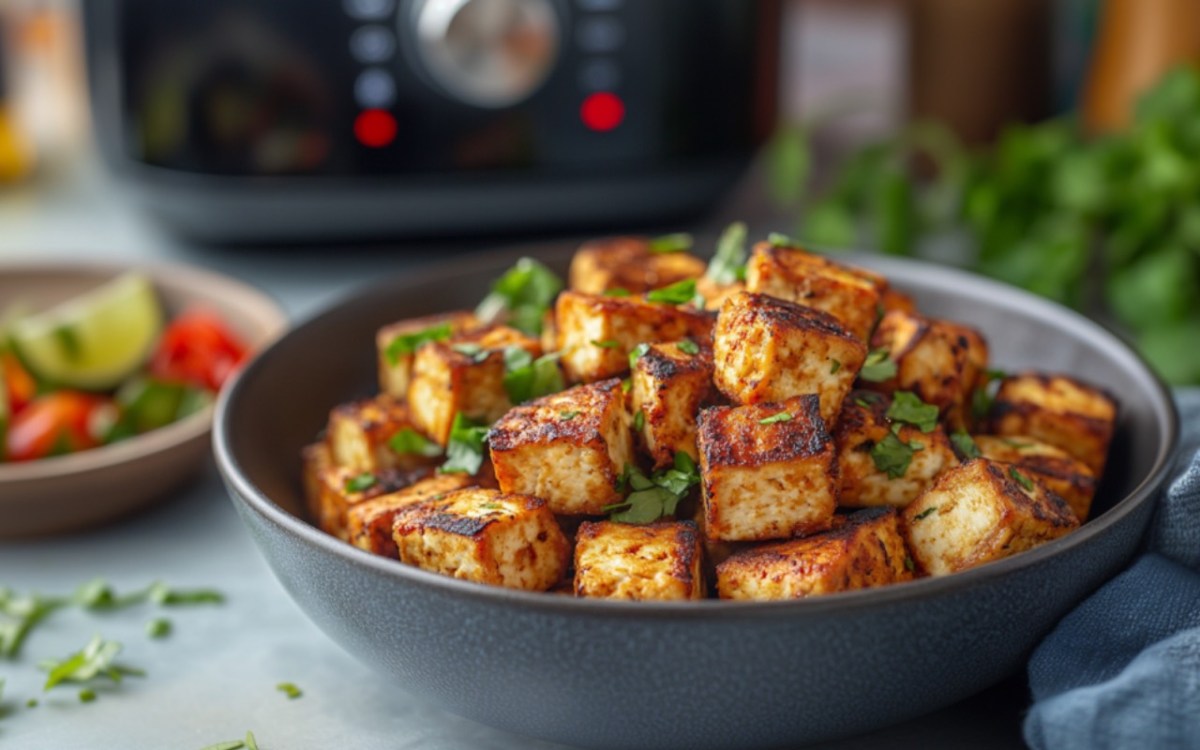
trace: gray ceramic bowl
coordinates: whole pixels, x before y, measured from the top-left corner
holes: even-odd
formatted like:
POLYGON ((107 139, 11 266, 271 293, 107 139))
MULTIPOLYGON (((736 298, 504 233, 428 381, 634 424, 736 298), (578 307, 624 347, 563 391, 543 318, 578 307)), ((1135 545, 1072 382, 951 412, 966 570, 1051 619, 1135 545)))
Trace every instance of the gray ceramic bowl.
MULTIPOLYGON (((1119 395, 1122 407, 1115 445, 1091 521, 1072 535, 1019 556, 944 578, 792 602, 624 603, 509 591, 442 577, 362 552, 320 532, 303 518, 298 452, 321 428, 331 405, 373 391, 373 331, 395 319, 473 305, 516 256, 494 254, 464 259, 367 289, 293 330, 248 367, 219 403, 215 441, 219 465, 237 508, 279 579, 307 614, 332 638, 358 658, 395 678, 396 688, 419 694, 460 715, 515 732, 584 746, 638 748, 742 748, 811 742, 867 731, 952 704, 1020 669, 1031 650, 1065 612, 1122 567, 1137 548, 1176 441, 1177 419, 1169 393, 1132 351, 1106 331, 1068 310, 999 284, 945 268, 874 257, 856 258, 916 296, 923 311, 975 324, 988 335, 996 365, 1075 372, 1119 395)), ((548 251, 540 256, 562 270, 568 254, 548 251)))

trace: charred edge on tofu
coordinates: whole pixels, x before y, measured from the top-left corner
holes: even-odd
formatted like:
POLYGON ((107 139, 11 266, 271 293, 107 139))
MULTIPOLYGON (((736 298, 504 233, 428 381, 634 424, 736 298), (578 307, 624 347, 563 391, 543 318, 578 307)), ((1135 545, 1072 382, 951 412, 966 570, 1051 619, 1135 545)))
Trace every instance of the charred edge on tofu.
POLYGON ((706 346, 700 346, 698 353, 694 355, 686 355, 676 358, 652 347, 638 359, 637 367, 643 370, 650 376, 657 380, 668 380, 680 374, 707 370, 711 370, 713 366, 713 356, 711 348, 706 346))
MULTIPOLYGON (((603 437, 601 421, 603 408, 592 409, 585 408, 593 405, 603 407, 606 398, 623 399, 620 378, 614 378, 591 384, 578 386, 569 390, 574 395, 586 394, 586 401, 571 403, 579 406, 577 419, 534 420, 534 415, 544 403, 541 399, 513 408, 492 427, 488 436, 488 443, 493 451, 511 450, 521 445, 568 441, 583 444, 603 437)), ((546 398, 554 399, 562 395, 555 394, 546 398)))
MULTIPOLYGON (((998 397, 993 402, 988 414, 988 419, 993 427, 998 427, 1003 418, 1009 415, 1016 415, 1023 418, 1033 417, 1045 411, 1044 407, 1034 403, 1022 401, 1018 402, 1003 400, 998 397)), ((1077 424, 1081 430, 1098 440, 1105 440, 1113 430, 1114 422, 1104 419, 1085 415, 1075 412, 1070 412, 1069 417, 1073 424, 1077 424)))
POLYGON ((402 490, 418 482, 434 475, 436 469, 432 467, 422 467, 408 470, 392 469, 386 469, 374 474, 375 481, 371 486, 364 489, 360 493, 363 499, 370 499, 402 490))
POLYGON ((1066 458, 1055 456, 1033 455, 1023 456, 1018 460, 1012 461, 1028 473, 1045 476, 1051 479, 1067 482, 1085 492, 1094 493, 1097 485, 1096 477, 1092 474, 1078 471, 1074 469, 1085 465, 1080 461, 1070 457, 1066 458))
POLYGON ((862 342, 852 334, 833 316, 819 309, 804 306, 764 294, 747 293, 743 295, 743 301, 739 306, 738 313, 760 321, 769 330, 816 330, 821 333, 843 339, 859 348, 863 346, 862 342))
POLYGON ((771 403, 759 404, 754 407, 740 407, 718 406, 701 410, 698 420, 699 441, 703 446, 710 464, 723 465, 757 466, 817 455, 829 449, 831 439, 820 413, 820 398, 812 393, 789 400, 787 404, 771 403), (752 422, 757 428, 759 419, 772 416, 786 409, 792 414, 792 419, 772 425, 762 425, 760 430, 775 430, 780 439, 771 442, 764 451, 762 441, 756 440, 756 430, 727 429, 730 416, 737 410, 753 409, 752 422))
POLYGON ((1006 494, 1016 502, 1028 508, 1035 519, 1048 523, 1056 528, 1072 528, 1077 525, 1077 521, 1068 503, 1055 493, 1041 485, 1033 484, 1033 490, 1026 490, 1010 473, 1003 465, 987 460, 985 467, 994 480, 1003 484, 1006 494), (1045 497, 1055 512, 1048 515, 1044 504, 1037 501, 1029 495, 1045 497))
POLYGON ((897 361, 914 350, 929 332, 932 327, 932 320, 914 313, 886 313, 880 322, 872 336, 870 344, 872 348, 882 347, 889 350, 890 358, 897 361), (897 350, 894 345, 894 338, 891 334, 893 329, 885 324, 889 316, 894 314, 916 321, 911 334, 902 347, 897 350))

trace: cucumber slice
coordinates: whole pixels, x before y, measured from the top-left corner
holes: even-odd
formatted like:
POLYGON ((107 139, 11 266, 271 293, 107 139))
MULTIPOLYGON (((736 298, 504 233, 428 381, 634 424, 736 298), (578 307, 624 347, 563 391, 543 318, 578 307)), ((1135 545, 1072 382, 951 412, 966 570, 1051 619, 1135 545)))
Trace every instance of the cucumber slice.
POLYGON ((156 342, 162 327, 163 313, 151 282, 143 275, 132 273, 119 277, 99 288, 44 312, 19 318, 10 325, 9 337, 14 349, 28 369, 38 378, 58 385, 87 390, 107 390, 113 388, 143 365, 156 342))

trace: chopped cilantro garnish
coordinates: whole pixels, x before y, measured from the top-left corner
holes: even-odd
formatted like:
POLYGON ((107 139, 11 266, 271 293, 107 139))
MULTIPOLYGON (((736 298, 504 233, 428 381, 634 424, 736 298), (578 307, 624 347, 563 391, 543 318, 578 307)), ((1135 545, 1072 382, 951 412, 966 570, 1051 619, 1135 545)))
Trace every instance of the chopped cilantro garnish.
POLYGON ((601 348, 612 349, 619 348, 621 345, 619 341, 612 339, 608 339, 604 340, 594 340, 590 342, 593 346, 601 348))
POLYGON ((926 403, 913 393, 908 391, 898 391, 893 395, 893 400, 886 413, 887 417, 897 422, 902 422, 913 425, 926 434, 936 428, 939 411, 937 407, 926 403))
POLYGON ((150 586, 147 592, 147 598, 152 602, 164 606, 192 605, 197 604, 220 604, 224 602, 224 595, 218 591, 211 589, 179 590, 170 588, 159 581, 150 586))
POLYGON ((605 511, 612 512, 610 519, 617 522, 634 523, 649 523, 674 514, 678 504, 700 480, 699 473, 695 463, 686 452, 678 451, 675 455, 674 466, 647 477, 631 465, 627 465, 618 481, 618 490, 623 490, 627 487, 633 490, 623 502, 606 507, 605 511))
POLYGON ((633 417, 633 428, 638 431, 641 431, 644 427, 645 419, 644 410, 638 410, 633 417))
POLYGON ((801 246, 796 240, 784 234, 776 232, 771 232, 768 236, 767 240, 770 245, 781 248, 797 248, 801 246))
POLYGON ((454 419, 446 451, 447 459, 440 469, 440 473, 459 473, 474 474, 478 472, 483 463, 485 450, 484 446, 488 430, 487 426, 478 423, 459 412, 454 419))
POLYGON ((932 506, 919 513, 914 516, 914 520, 922 520, 938 510, 938 506, 932 506))
POLYGON ((606 297, 621 298, 630 297, 631 293, 626 288, 616 287, 604 291, 601 295, 606 297))
POLYGON ((96 694, 94 690, 90 688, 84 688, 79 691, 78 696, 80 702, 85 703, 93 702, 96 698, 96 694))
POLYGON ((690 339, 685 339, 677 343, 678 349, 684 353, 693 356, 699 353, 700 349, 699 345, 690 339))
POLYGON ((694 242, 692 235, 685 233, 674 233, 650 239, 647 244, 649 252, 655 254, 662 254, 680 252, 688 250, 693 246, 694 242))
POLYGON ((838 360, 834 359, 831 363, 830 370, 830 374, 835 374, 841 369, 842 363, 838 360))
POLYGON ((465 343, 453 344, 450 348, 454 351, 470 358, 473 363, 480 363, 487 359, 491 352, 477 343, 465 343))
POLYGON ((303 695, 302 691, 293 683, 289 682, 281 682, 276 685, 276 689, 282 692, 290 699, 297 699, 303 695))
POLYGON ((377 481, 376 477, 370 472, 365 472, 350 478, 345 481, 345 491, 349 493, 355 493, 362 492, 374 486, 377 481))
POLYGON ((535 359, 525 350, 519 347, 507 347, 505 351, 505 374, 503 383, 510 400, 514 404, 518 404, 563 390, 565 386, 557 361, 560 357, 557 353, 544 355, 535 359))
POLYGON ((865 360, 862 368, 859 373, 859 377, 866 381, 879 382, 885 381, 895 376, 897 372, 897 365, 890 357, 890 350, 885 347, 871 350, 865 360))
POLYGON ((759 424, 767 425, 791 421, 794 418, 792 414, 786 411, 782 411, 771 416, 759 420, 759 424))
POLYGON ((706 270, 706 277, 714 283, 723 285, 732 284, 745 278, 747 226, 742 222, 734 222, 724 230, 718 241, 716 251, 706 270))
POLYGON ((622 391, 625 395, 626 394, 630 393, 632 386, 632 382, 630 378, 622 379, 621 385, 622 391))
POLYGON ((221 742, 209 745, 200 750, 251 750, 245 742, 240 740, 235 740, 231 741, 221 742))
POLYGON ((696 295, 696 283, 694 279, 686 279, 646 293, 646 299, 651 302, 675 305, 682 305, 692 300, 696 295))
POLYGON ((508 325, 531 335, 541 334, 544 316, 563 286, 561 279, 551 270, 539 262, 530 258, 522 258, 493 284, 492 292, 477 307, 476 314, 483 322, 494 322, 503 318, 508 325))
POLYGON ((1028 492, 1034 492, 1034 483, 1027 477, 1014 467, 1009 467, 1009 475, 1015 480, 1028 492))
POLYGON ((916 441, 906 442, 898 438, 894 433, 889 431, 884 438, 876 443, 872 448, 870 454, 877 469, 886 473, 890 479, 895 479, 904 475, 909 467, 914 452, 922 449, 923 445, 916 441))
POLYGON ((904 558, 903 564, 906 571, 911 572, 915 572, 915 563, 911 555, 906 554, 904 558))
POLYGON ((630 366, 631 368, 635 367, 638 359, 649 351, 650 347, 649 343, 640 343, 630 352, 629 357, 630 366))
POLYGON ((574 419, 579 416, 580 412, 576 410, 566 410, 560 412, 558 416, 560 421, 569 421, 574 419))
POLYGON ((430 440, 412 428, 405 427, 399 430, 388 440, 388 444, 393 452, 403 455, 415 455, 429 457, 435 457, 441 454, 441 447, 435 442, 430 440))
POLYGON ((145 628, 146 634, 151 638, 159 639, 165 637, 170 634, 172 627, 171 620, 164 618, 156 618, 147 622, 145 628))
POLYGON ((108 641, 96 635, 83 649, 70 655, 62 660, 48 660, 38 665, 49 673, 43 689, 47 691, 64 682, 84 683, 98 676, 106 677, 114 682, 120 682, 124 676, 145 676, 143 671, 114 663, 114 659, 122 649, 121 644, 115 641, 108 641))
POLYGON ((951 434, 950 438, 953 445, 960 455, 969 460, 980 457, 981 453, 977 445, 971 435, 964 430, 960 429, 951 434))
POLYGON ((394 366, 398 363, 401 357, 411 354, 424 343, 432 341, 442 341, 450 338, 453 332, 452 324, 448 321, 413 333, 397 335, 387 346, 385 350, 385 357, 389 363, 394 366))

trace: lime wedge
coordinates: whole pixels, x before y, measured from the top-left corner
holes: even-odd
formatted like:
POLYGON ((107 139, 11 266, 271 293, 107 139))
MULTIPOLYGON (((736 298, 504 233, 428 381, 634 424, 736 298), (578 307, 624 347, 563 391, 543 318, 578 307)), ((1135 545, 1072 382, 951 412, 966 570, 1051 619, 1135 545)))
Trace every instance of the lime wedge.
POLYGON ((58 385, 88 390, 104 390, 113 388, 143 365, 156 342, 162 325, 163 314, 151 282, 143 275, 133 273, 124 275, 88 293, 43 312, 23 317, 12 323, 9 334, 14 349, 27 368, 37 377, 58 385))

